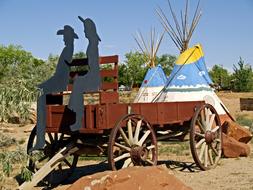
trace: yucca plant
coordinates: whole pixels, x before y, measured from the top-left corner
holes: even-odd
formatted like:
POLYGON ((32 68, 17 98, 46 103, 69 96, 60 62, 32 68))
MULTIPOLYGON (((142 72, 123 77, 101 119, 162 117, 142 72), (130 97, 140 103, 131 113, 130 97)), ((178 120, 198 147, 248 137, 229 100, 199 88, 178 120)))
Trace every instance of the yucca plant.
POLYGON ((20 80, 22 81, 15 81, 15 83, 9 84, 0 84, 0 121, 3 121, 8 122, 13 116, 17 116, 21 118, 25 121, 25 120, 29 118, 30 112, 30 107, 32 102, 36 100, 37 95, 37 91, 32 91, 26 88, 25 84, 24 86, 25 81, 20 80))

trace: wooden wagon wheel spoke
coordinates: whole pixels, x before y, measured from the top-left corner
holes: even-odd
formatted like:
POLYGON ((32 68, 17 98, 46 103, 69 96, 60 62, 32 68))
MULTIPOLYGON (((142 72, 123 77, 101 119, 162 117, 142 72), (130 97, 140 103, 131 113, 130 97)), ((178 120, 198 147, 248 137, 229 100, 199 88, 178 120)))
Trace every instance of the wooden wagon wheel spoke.
POLYGON ((205 126, 204 127, 206 130, 206 126, 205 115, 205 110, 201 110, 200 113, 201 120, 201 124, 205 126))
POLYGON ((128 138, 131 146, 133 143, 133 128, 131 119, 129 119, 127 123, 128 131, 128 138))
MULTIPOLYGON (((221 127, 217 126, 210 131, 214 133, 218 130, 219 130, 219 128, 221 127)), ((219 140, 218 138, 217 140, 219 140)))
POLYGON ((151 145, 146 148, 149 150, 157 148, 155 146, 155 145, 151 145))
POLYGON ((211 114, 211 117, 208 124, 207 130, 211 130, 212 128, 212 126, 214 122, 215 114, 211 114))
POLYGON ((198 119, 196 122, 199 127, 199 128, 203 134, 204 132, 205 134, 206 129, 205 128, 198 119))
POLYGON ((129 158, 125 160, 123 165, 122 168, 125 168, 129 166, 132 162, 131 158, 129 158))
POLYGON ((131 151, 131 148, 124 145, 120 144, 116 142, 115 141, 115 146, 116 146, 129 152, 131 151))
POLYGON ((210 144, 208 147, 208 154, 211 166, 212 164, 213 166, 214 162, 212 153, 212 149, 210 148, 210 144))
POLYGON ((205 141, 205 138, 201 139, 195 146, 197 150, 205 141))
MULTIPOLYGON (((64 141, 64 134, 60 134, 56 133, 54 135, 51 133, 46 133, 46 143, 45 147, 41 150, 35 150, 31 152, 28 152, 29 155, 28 168, 30 171, 35 172, 37 171, 44 165, 59 151, 67 144, 64 141)), ((74 155, 70 155, 68 158, 74 157, 70 160, 72 161, 64 160, 62 162, 66 164, 59 163, 59 165, 47 176, 43 179, 43 182, 47 184, 56 184, 60 183, 71 175, 75 168, 78 160, 78 156, 74 155), (66 166, 68 167, 70 168, 66 168, 66 166)), ((28 141, 27 150, 30 150, 34 145, 36 141, 36 127, 34 127, 31 133, 28 141)))
POLYGON ((195 113, 193 117, 191 122, 190 135, 190 146, 192 155, 195 162, 197 166, 203 170, 207 170, 217 166, 219 160, 221 156, 221 126, 219 116, 213 106, 209 104, 205 104, 199 108, 195 113))
POLYGON ((49 137, 50 143, 54 142, 54 139, 51 133, 47 133, 48 137, 49 137))
POLYGON ((63 132, 60 136, 59 141, 63 141, 64 140, 64 136, 63 132))
POLYGON ((125 142, 125 144, 126 142, 128 146, 129 146, 130 148, 131 144, 125 133, 121 127, 119 130, 125 142))
POLYGON ((208 145, 206 145, 205 148, 204 161, 204 166, 207 167, 208 165, 208 145))
POLYGON ((148 159, 145 161, 151 165, 154 165, 154 162, 152 160, 148 159))
POLYGON ((58 141, 58 133, 54 133, 54 141, 58 141))
POLYGON ((115 158, 114 157, 114 162, 116 162, 125 158, 129 158, 130 157, 130 153, 125 153, 121 155, 115 158))
POLYGON ((218 151, 211 145, 210 144, 211 149, 216 155, 217 157, 219 155, 218 151))
POLYGON ((148 131, 146 131, 142 137, 137 143, 139 146, 142 146, 144 142, 148 137, 151 132, 149 129, 148 131))
POLYGON ((46 139, 45 142, 47 146, 50 145, 50 141, 49 143, 46 139))
POLYGON ((203 134, 196 132, 195 134, 200 137, 205 137, 205 134, 203 134))
POLYGON ((210 115, 209 110, 208 108, 205 108, 205 113, 204 111, 205 115, 205 123, 207 128, 208 128, 209 120, 210 115))
POLYGON ((71 168, 72 166, 72 165, 65 157, 63 161, 63 162, 71 168))
POLYGON ((142 120, 139 120, 137 123, 137 124, 134 137, 134 143, 137 143, 138 141, 139 136, 140 132, 141 124, 142 124, 142 120))
POLYGON ((199 157, 199 159, 202 163, 202 160, 204 153, 206 145, 205 141, 201 146, 199 157))
POLYGON ((134 114, 128 114, 120 120, 117 124, 112 130, 110 135, 108 151, 108 162, 111 169, 114 170, 122 168, 129 167, 136 165, 156 165, 157 161, 157 154, 158 152, 157 147, 157 143, 155 133, 150 125, 142 116, 134 114))

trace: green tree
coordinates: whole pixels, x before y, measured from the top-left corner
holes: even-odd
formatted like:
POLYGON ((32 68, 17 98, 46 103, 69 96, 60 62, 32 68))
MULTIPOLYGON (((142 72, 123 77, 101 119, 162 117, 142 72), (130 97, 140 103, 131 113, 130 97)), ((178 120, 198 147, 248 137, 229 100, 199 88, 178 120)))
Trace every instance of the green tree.
MULTIPOLYGON (((130 52, 125 55, 126 59, 127 60, 123 63, 119 64, 119 82, 120 86, 121 84, 129 86, 140 86, 143 80, 148 69, 146 62, 147 63, 148 61, 148 57, 138 52, 130 52)), ((166 54, 164 54, 156 58, 156 65, 160 63, 162 67, 167 76, 170 74, 174 66, 175 60, 176 62, 176 57, 172 55, 166 54)))
POLYGON ((0 49, 0 82, 3 82, 3 79, 8 76, 13 76, 13 74, 17 74, 15 72, 18 67, 23 64, 30 63, 33 59, 31 53, 24 51, 21 46, 13 46, 15 45, 3 46, 1 44, 0 49))
POLYGON ((174 66, 176 60, 176 56, 171 55, 167 54, 164 54, 160 56, 156 59, 157 61, 157 63, 161 65, 166 75, 169 76, 174 66))
POLYGON ((241 57, 240 58, 238 64, 238 66, 234 65, 233 66, 234 73, 233 74, 233 82, 234 82, 233 86, 233 90, 240 92, 248 92, 253 90, 253 74, 251 66, 249 64, 245 64, 241 57))
POLYGON ((128 77, 127 67, 124 63, 120 63, 118 67, 118 72, 119 80, 118 78, 119 85, 128 85, 129 87, 130 83, 129 76, 128 77))
POLYGON ((36 101, 37 95, 37 85, 51 76, 55 68, 55 64, 53 64, 49 61, 44 61, 33 57, 31 53, 24 50, 19 46, 10 45, 8 46, 0 46, 0 110, 1 108, 0 117, 0 121, 7 121, 14 115, 19 116, 24 120, 29 117, 29 111, 31 101, 36 101))
POLYGON ((125 55, 126 59, 126 60, 124 64, 126 65, 124 66, 121 65, 119 78, 121 78, 118 80, 126 82, 126 85, 128 85, 132 87, 139 86, 140 86, 144 78, 146 72, 148 68, 146 67, 145 67, 147 60, 146 56, 138 52, 130 52, 125 55))
POLYGON ((220 65, 214 65, 210 71, 209 72, 210 75, 214 83, 219 86, 222 90, 227 90, 231 89, 231 76, 227 70, 220 65))
POLYGON ((86 58, 87 57, 85 53, 81 51, 78 52, 73 55, 73 59, 77 59, 86 58))

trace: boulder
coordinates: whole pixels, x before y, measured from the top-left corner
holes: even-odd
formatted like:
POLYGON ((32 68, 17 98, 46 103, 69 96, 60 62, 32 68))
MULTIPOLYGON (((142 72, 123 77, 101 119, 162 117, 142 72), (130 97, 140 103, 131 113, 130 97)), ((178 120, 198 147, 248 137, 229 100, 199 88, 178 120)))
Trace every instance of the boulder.
POLYGON ((234 139, 234 138, 227 135, 223 133, 222 136, 222 145, 223 155, 227 158, 236 158, 242 156, 246 157, 249 156, 250 152, 250 147, 249 145, 238 141, 234 139))
POLYGON ((185 185, 173 175, 168 173, 167 169, 160 166, 158 167, 152 166, 154 167, 133 167, 127 168, 117 171, 107 171, 83 177, 78 180, 71 186, 66 190, 133 190, 175 190, 190 190, 191 188, 185 185))
POLYGON ((247 143, 252 139, 252 135, 250 131, 244 127, 243 127, 236 123, 232 121, 228 122, 229 121, 225 121, 222 126, 223 131, 227 136, 232 137, 236 140, 243 143, 247 143))

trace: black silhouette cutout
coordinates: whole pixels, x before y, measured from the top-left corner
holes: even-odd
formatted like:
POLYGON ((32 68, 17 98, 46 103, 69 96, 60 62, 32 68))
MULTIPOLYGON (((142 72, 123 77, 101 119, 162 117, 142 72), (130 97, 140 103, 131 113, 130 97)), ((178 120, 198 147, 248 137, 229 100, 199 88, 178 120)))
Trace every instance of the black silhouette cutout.
POLYGON ((70 67, 67 63, 71 63, 74 49, 74 39, 78 39, 78 37, 74 30, 71 26, 67 25, 65 25, 63 30, 61 30, 57 31, 57 35, 63 35, 63 40, 65 44, 65 46, 59 58, 56 70, 53 76, 46 81, 42 83, 38 86, 41 92, 41 94, 37 102, 37 124, 36 128, 37 140, 35 145, 32 150, 41 149, 42 149, 45 144, 45 138, 46 116, 46 95, 48 94, 60 92, 66 90, 67 85, 69 81, 69 77, 70 67))
POLYGON ((96 27, 94 22, 90 19, 88 18, 84 20, 82 17, 78 16, 78 18, 82 21, 84 25, 84 29, 85 37, 88 39, 89 43, 87 48, 86 53, 88 60, 89 70, 87 74, 83 76, 77 76, 74 81, 72 93, 70 96, 68 107, 70 109, 76 114, 76 122, 72 125, 70 127, 72 131, 76 131, 80 129, 82 125, 82 117, 84 113, 83 93, 92 92, 98 91, 101 83, 101 81, 99 69, 99 58, 98 47, 99 41, 101 41, 96 31, 96 27))

